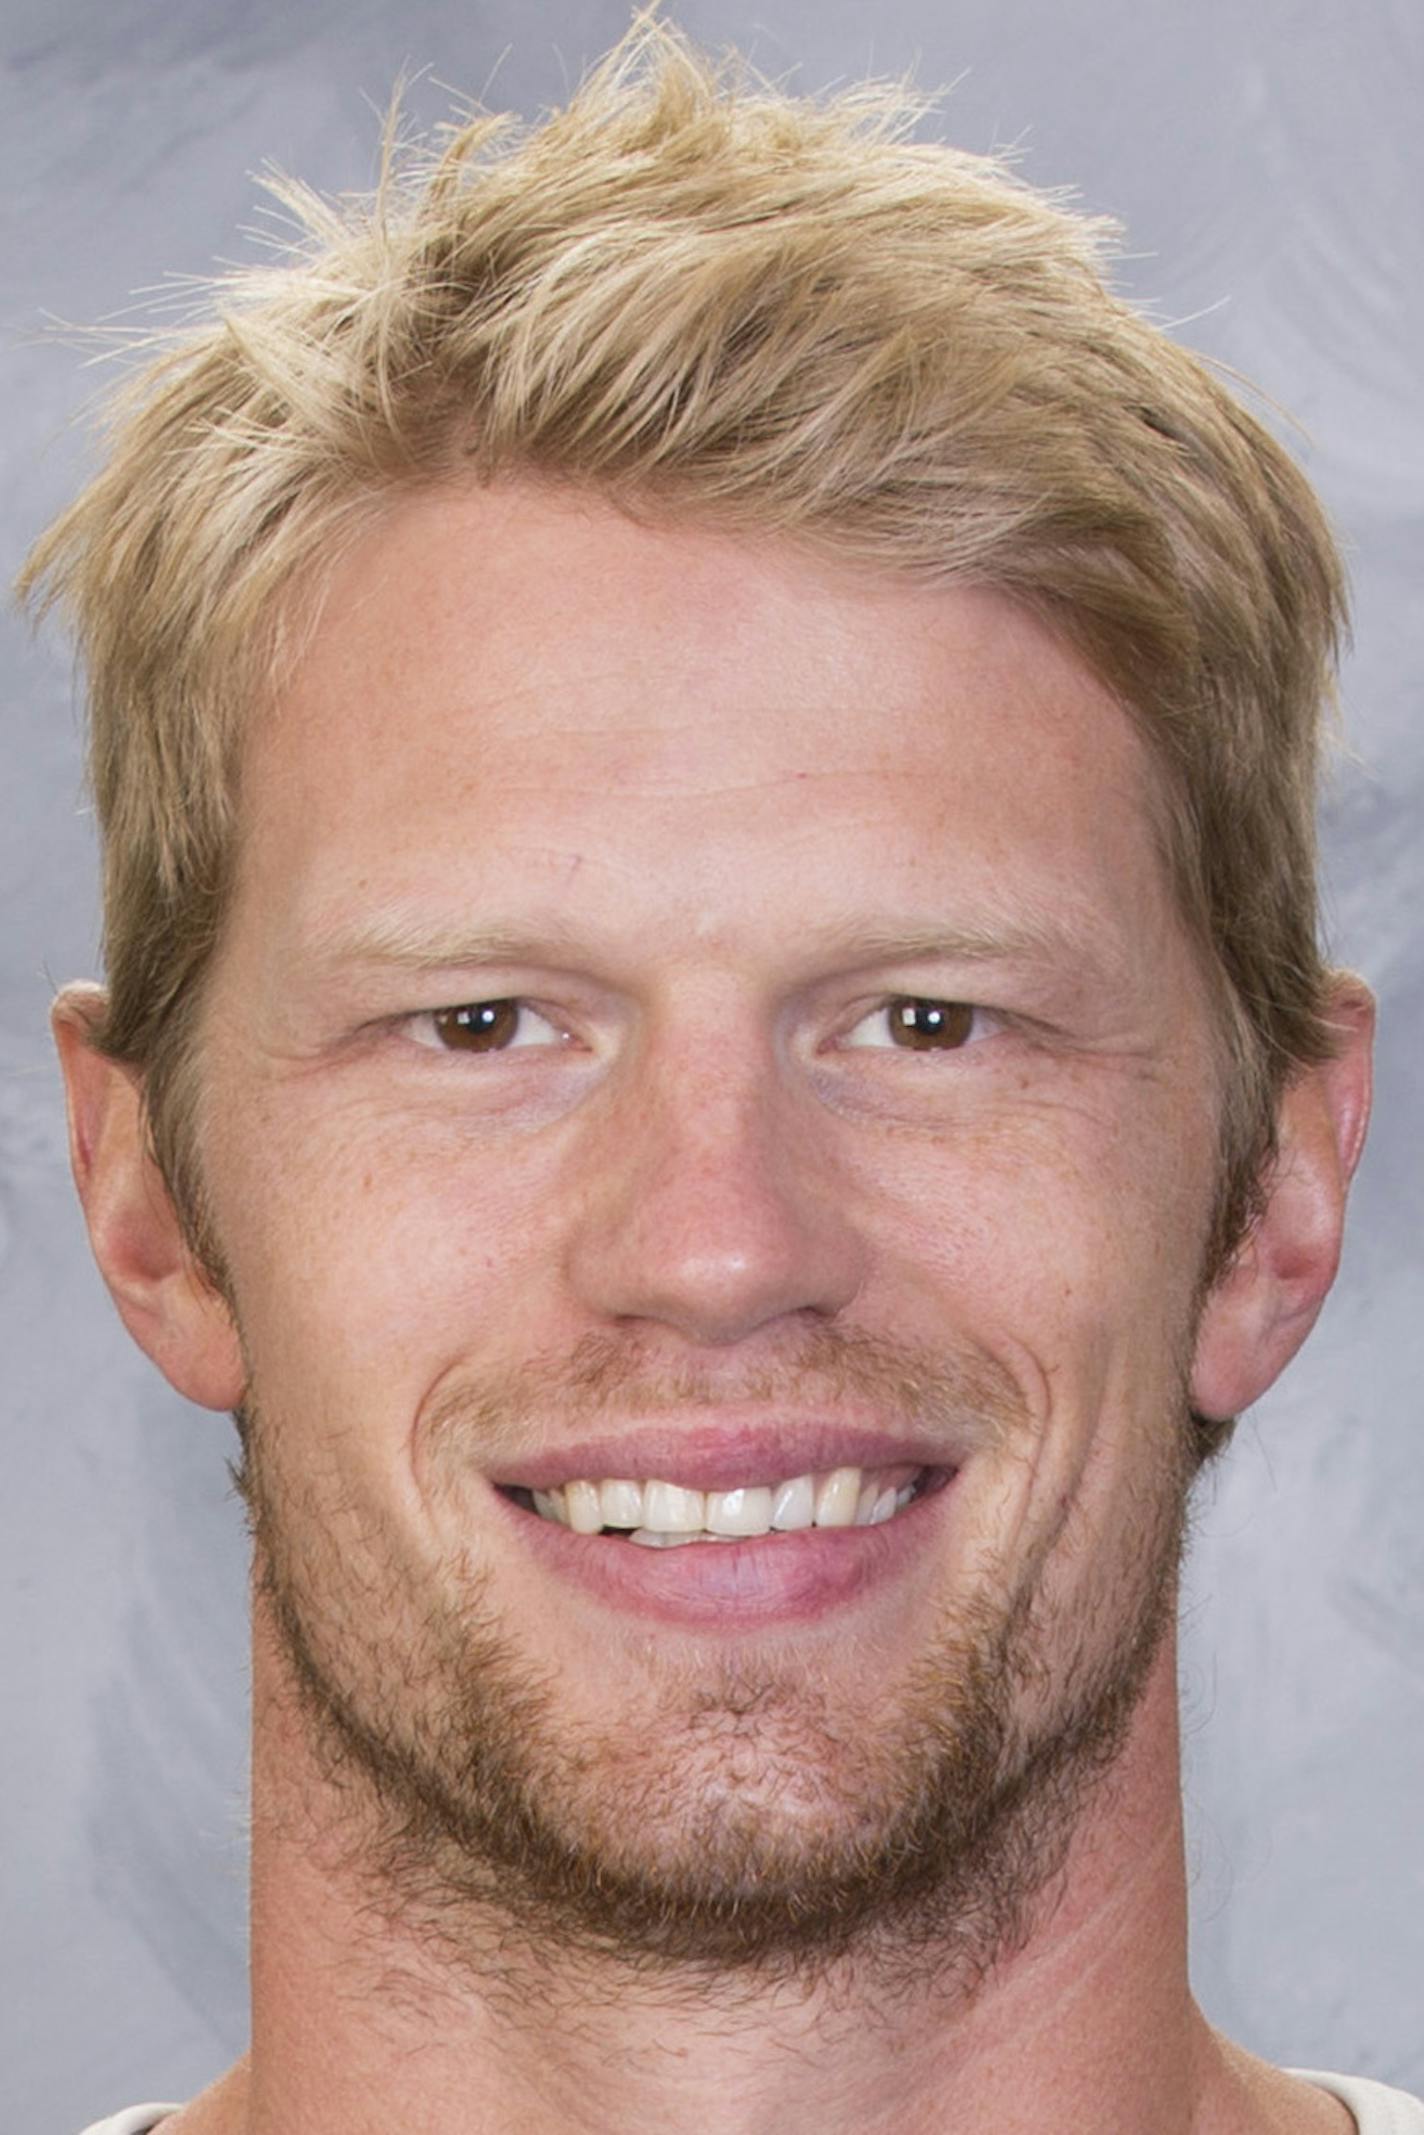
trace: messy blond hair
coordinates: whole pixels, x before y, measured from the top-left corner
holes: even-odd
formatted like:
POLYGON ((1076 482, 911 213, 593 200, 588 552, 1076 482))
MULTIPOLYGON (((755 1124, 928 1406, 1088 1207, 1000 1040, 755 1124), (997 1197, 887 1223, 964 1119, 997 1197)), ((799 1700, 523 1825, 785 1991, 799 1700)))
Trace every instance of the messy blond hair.
POLYGON ((1165 841, 1181 905, 1217 989, 1227 1061, 1223 1182, 1212 1266, 1249 1221, 1283 1080, 1328 1052, 1327 977, 1316 943, 1313 824, 1318 734, 1344 611, 1340 567, 1314 496, 1291 460, 1206 368, 1109 292, 1101 275, 1105 229, 1027 187, 999 163, 912 139, 918 105, 881 87, 797 100, 697 52, 674 30, 645 16, 564 107, 530 130, 480 115, 424 146, 392 146, 374 199, 332 206, 291 183, 279 187, 305 234, 287 259, 221 283, 213 318, 160 348, 123 393, 103 471, 34 549, 24 586, 68 610, 89 672, 94 789, 102 828, 109 1006, 95 1042, 145 1075, 154 1145, 180 1208, 201 1235, 201 1169, 193 1138, 193 1032, 232 874, 235 784, 243 724, 276 675, 299 593, 395 492, 520 475, 594 492, 638 515, 757 530, 881 571, 1004 588, 1060 629, 1136 718, 1160 771, 1165 841))

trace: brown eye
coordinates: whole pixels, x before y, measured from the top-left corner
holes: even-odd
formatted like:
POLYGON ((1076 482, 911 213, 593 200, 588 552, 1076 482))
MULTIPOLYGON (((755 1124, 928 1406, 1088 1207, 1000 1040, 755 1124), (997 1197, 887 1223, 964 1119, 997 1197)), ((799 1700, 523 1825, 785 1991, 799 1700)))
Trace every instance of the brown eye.
POLYGON ((515 1053, 552 1052, 570 1044, 570 1032, 523 998, 510 996, 422 1011, 398 1019, 407 1038, 426 1050, 484 1058, 515 1053))
POLYGON ((454 1007, 434 1012, 431 1021, 438 1043, 447 1049, 477 1052, 491 1052, 508 1048, 517 1038, 524 1009, 519 1000, 508 998, 454 1007))
POLYGON ((888 1003, 884 1011, 895 1045, 904 1048, 925 1051, 954 1049, 965 1044, 973 1032, 976 1010, 969 1004, 912 997, 902 997, 888 1003))

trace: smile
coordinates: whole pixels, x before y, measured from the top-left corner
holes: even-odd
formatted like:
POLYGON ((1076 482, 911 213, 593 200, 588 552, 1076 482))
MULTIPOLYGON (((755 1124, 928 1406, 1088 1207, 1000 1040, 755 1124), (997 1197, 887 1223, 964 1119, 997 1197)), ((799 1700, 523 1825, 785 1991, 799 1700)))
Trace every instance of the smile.
POLYGON ((752 1484, 706 1491, 655 1478, 646 1480, 576 1478, 549 1488, 506 1487, 504 1495, 542 1519, 587 1536, 606 1534, 655 1550, 697 1543, 724 1543, 810 1529, 866 1527, 886 1524, 915 1500, 949 1481, 949 1470, 903 1463, 877 1467, 845 1466, 800 1474, 773 1484, 752 1484))

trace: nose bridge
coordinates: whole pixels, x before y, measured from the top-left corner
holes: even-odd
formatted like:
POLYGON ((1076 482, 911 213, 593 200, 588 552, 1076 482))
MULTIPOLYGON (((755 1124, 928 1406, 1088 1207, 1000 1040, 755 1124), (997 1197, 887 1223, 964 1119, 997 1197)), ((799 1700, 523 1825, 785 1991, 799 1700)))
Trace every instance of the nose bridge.
POLYGON ((742 1018, 726 1013, 650 1034, 605 1115, 588 1191, 582 1198, 571 1271, 584 1305, 604 1317, 661 1323, 694 1342, 730 1344, 789 1314, 835 1314, 854 1296, 862 1278, 860 1243, 851 1216, 831 1187, 832 1151, 818 1139, 815 1101, 777 1054, 772 1036, 742 1018))

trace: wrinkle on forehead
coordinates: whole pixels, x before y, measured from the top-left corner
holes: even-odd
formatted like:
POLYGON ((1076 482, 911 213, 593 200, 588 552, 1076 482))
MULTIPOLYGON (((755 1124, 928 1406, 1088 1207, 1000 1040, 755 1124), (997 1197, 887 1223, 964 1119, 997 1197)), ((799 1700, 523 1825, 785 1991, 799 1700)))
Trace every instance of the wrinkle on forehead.
POLYGON ((254 750, 247 880, 275 950, 432 966, 490 961, 515 949, 491 940, 516 921, 520 955, 604 947, 676 953, 680 941, 757 952, 779 943, 848 956, 1018 957, 1145 982, 1175 923, 1153 818, 1159 778, 1131 721, 1073 651, 1018 603, 986 589, 908 587, 816 563, 782 543, 631 526, 612 511, 491 497, 414 500, 343 561, 288 701, 254 750))

